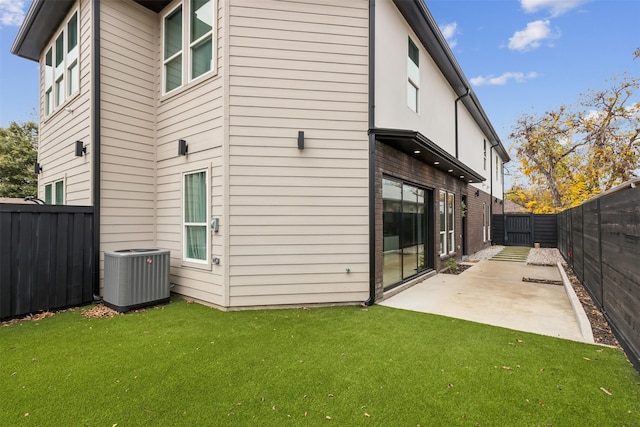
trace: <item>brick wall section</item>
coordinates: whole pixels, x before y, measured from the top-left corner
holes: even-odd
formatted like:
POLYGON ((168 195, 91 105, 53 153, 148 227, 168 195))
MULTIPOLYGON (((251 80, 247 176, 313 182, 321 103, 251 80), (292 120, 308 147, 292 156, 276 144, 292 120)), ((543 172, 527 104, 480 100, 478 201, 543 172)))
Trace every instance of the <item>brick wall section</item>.
POLYGON ((462 218, 460 214, 461 196, 466 194, 467 202, 467 252, 470 254, 489 246, 491 241, 483 242, 482 221, 482 203, 494 203, 493 213, 502 212, 502 205, 491 198, 489 194, 480 191, 479 196, 475 196, 476 188, 471 186, 466 182, 419 161, 376 140, 375 201, 375 251, 376 261, 375 266, 376 300, 381 299, 383 292, 383 213, 382 182, 383 176, 399 179, 432 190, 433 204, 430 214, 433 224, 431 232, 433 236, 434 269, 439 270, 445 267, 445 261, 452 256, 460 261, 462 257, 462 218), (444 190, 455 194, 455 244, 456 250, 455 254, 441 258, 439 254, 439 219, 438 202, 439 190, 444 190))

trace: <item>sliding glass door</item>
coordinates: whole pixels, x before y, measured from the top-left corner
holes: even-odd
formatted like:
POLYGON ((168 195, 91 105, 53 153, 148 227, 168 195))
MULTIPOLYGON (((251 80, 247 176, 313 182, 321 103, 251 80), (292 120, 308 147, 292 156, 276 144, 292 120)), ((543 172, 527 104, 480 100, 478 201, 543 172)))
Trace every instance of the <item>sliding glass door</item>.
POLYGON ((428 216, 431 197, 431 191, 404 182, 388 178, 383 178, 383 285, 386 290, 427 269, 432 268, 432 264, 429 247, 428 216))

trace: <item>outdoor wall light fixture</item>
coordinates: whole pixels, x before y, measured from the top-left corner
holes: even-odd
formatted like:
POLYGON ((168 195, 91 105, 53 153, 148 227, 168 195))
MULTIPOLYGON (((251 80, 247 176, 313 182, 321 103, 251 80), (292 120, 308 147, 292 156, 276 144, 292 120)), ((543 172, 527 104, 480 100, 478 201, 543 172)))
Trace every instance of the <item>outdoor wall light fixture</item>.
POLYGON ((84 156, 82 155, 85 154, 86 154, 86 145, 85 147, 83 141, 78 140, 78 141, 75 142, 75 156, 80 157, 84 156))
POLYGON ((186 156, 188 152, 188 147, 186 141, 186 140, 181 139, 179 140, 178 141, 178 155, 182 156, 186 156))
POLYGON ((42 168, 38 162, 37 161, 34 165, 34 172, 36 175, 41 173, 43 169, 42 168))
POLYGON ((303 150, 304 148, 304 131, 298 131, 298 140, 297 138, 298 148, 299 150, 303 150))
POLYGON ((475 196, 478 197, 479 197, 480 193, 480 191, 478 190, 475 191, 475 196))

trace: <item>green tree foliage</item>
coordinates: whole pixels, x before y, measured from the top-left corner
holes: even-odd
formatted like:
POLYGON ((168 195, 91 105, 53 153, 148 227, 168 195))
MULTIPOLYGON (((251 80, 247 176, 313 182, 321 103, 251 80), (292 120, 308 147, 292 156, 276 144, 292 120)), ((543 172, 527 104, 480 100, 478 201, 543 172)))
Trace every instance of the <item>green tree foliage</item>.
POLYGON ((507 198, 528 208, 535 213, 553 213, 575 206, 607 189, 630 179, 634 171, 639 167, 640 155, 640 102, 634 101, 640 88, 640 78, 626 76, 620 79, 612 78, 607 89, 588 92, 580 96, 575 110, 563 105, 554 111, 549 111, 540 116, 525 114, 515 124, 510 135, 519 165, 520 176, 529 184, 524 186, 516 180, 507 198))
POLYGON ((32 170, 37 159, 38 126, 35 122, 29 121, 22 123, 11 122, 8 128, 0 128, 0 197, 8 197, 23 198, 27 196, 37 194, 37 177, 32 170))

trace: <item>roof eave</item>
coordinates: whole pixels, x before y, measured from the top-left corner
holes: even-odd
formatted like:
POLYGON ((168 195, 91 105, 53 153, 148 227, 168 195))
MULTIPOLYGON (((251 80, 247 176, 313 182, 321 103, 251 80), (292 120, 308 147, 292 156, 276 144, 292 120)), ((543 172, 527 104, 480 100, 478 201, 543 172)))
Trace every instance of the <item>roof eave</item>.
MULTIPOLYGON (((47 45, 71 8, 76 4, 76 0, 58 0, 54 1, 38 0, 33 1, 20 28, 10 50, 12 54, 34 61, 39 61, 40 55, 47 45)), ((157 13, 170 3, 166 0, 134 0, 139 4, 144 7, 157 13)))
POLYGON ((396 149, 421 162, 468 183, 479 183, 486 180, 481 174, 477 173, 426 137, 419 132, 410 130, 377 128, 370 131, 374 133, 377 140, 396 149))
POLYGON ((48 42, 50 41, 61 22, 75 3, 75 0, 58 0, 54 2, 42 0, 34 0, 31 5, 10 50, 12 54, 34 61, 39 61, 40 55, 48 42))

